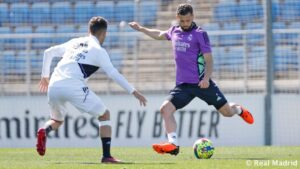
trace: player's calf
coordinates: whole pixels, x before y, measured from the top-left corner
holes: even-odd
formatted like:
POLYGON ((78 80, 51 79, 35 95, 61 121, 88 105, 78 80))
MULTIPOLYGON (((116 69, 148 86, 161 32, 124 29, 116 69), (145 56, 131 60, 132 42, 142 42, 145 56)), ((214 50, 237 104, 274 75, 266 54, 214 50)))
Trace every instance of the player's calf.
POLYGON ((227 103, 219 109, 217 110, 225 117, 231 117, 235 115, 236 114, 235 107, 233 106, 231 106, 227 103))

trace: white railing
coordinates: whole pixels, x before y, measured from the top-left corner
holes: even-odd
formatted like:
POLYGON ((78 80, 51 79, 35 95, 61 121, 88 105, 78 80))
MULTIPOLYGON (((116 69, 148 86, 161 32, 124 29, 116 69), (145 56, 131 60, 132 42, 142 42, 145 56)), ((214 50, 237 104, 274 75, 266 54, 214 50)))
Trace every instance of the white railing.
MULTIPOLYGON (((260 92, 265 92, 265 73, 266 57, 264 47, 264 30, 238 30, 236 31, 214 31, 208 32, 212 41, 213 51, 215 63, 213 77, 223 91, 236 93, 260 92), (229 36, 237 36, 242 39, 233 38, 229 36), (255 39, 257 34, 263 36, 256 39, 255 39), (251 38, 255 42, 248 42, 251 38)), ((105 45, 108 53, 112 53, 112 61, 119 65, 118 70, 125 75, 134 86, 145 92, 167 92, 174 86, 175 78, 175 68, 170 43, 163 41, 157 41, 147 38, 143 34, 134 32, 127 33, 121 32, 119 33, 109 33, 106 40, 105 45), (122 56, 115 58, 114 52, 122 56), (114 43, 114 38, 120 39, 114 43)), ((0 60, 1 71, 0 76, 0 95, 26 94, 27 95, 38 94, 38 88, 37 83, 39 82, 43 52, 44 49, 52 45, 62 38, 72 38, 86 35, 81 33, 56 33, 52 34, 1 34, 0 40, 2 43, 1 47, 0 60), (35 39, 51 39, 53 42, 39 43, 40 47, 35 47, 36 44, 35 39), (10 59, 10 52, 13 58, 10 59)), ((280 42, 274 41, 276 52, 280 51, 281 53, 274 56, 274 64, 277 64, 274 74, 274 83, 275 91, 284 92, 295 91, 300 92, 300 30, 296 29, 279 29, 273 31, 274 35, 278 34, 288 37, 280 42), (292 38, 295 34, 299 37, 292 38)), ((122 92, 124 91, 102 73, 97 73, 90 81, 90 85, 97 93, 109 93, 122 92)))

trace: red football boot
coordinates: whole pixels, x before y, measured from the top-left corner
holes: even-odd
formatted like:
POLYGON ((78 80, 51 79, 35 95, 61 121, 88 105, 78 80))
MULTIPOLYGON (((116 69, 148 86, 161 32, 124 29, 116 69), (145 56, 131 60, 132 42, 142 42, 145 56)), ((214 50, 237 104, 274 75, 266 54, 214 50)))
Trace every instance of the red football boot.
POLYGON ((250 124, 253 124, 254 123, 254 119, 251 113, 246 109, 241 106, 240 106, 242 110, 242 113, 238 115, 243 119, 243 120, 250 124))
POLYGON ((171 143, 162 143, 160 144, 153 144, 152 146, 154 150, 155 151, 160 154, 168 153, 172 155, 177 155, 179 152, 179 146, 177 146, 171 143))
POLYGON ((41 128, 40 128, 37 133, 37 140, 36 149, 39 154, 39 155, 43 156, 45 154, 46 148, 46 142, 47 138, 45 129, 41 128))
POLYGON ((113 157, 103 157, 101 161, 101 163, 110 164, 122 164, 125 162, 121 162, 123 161, 117 159, 113 157))

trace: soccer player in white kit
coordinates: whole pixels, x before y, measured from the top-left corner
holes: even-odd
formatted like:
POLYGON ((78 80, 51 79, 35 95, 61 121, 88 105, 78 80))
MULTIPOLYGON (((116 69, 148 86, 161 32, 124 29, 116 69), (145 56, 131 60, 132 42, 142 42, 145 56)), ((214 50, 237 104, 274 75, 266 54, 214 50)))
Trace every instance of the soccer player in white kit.
POLYGON ((48 48, 44 53, 42 73, 42 77, 40 83, 40 92, 48 92, 48 101, 51 108, 51 119, 45 123, 43 127, 38 130, 37 135, 37 141, 36 148, 38 153, 42 156, 45 154, 46 148, 46 139, 49 132, 53 130, 57 130, 64 120, 64 116, 67 111, 64 105, 68 102, 75 106, 79 111, 88 113, 98 118, 100 135, 102 142, 103 152, 102 163, 121 163, 121 161, 112 157, 110 153, 111 133, 110 112, 99 97, 92 91, 90 91, 86 84, 87 79, 101 67, 109 77, 130 93, 134 95, 139 101, 141 106, 146 106, 146 99, 141 93, 134 89, 132 85, 122 76, 112 64, 106 50, 101 46, 105 40, 107 28, 107 22, 104 18, 96 16, 98 17, 92 17, 89 23, 89 36, 79 38, 75 38, 63 44, 48 48), (55 68, 49 82, 51 60, 55 57, 62 57, 62 58, 55 68))

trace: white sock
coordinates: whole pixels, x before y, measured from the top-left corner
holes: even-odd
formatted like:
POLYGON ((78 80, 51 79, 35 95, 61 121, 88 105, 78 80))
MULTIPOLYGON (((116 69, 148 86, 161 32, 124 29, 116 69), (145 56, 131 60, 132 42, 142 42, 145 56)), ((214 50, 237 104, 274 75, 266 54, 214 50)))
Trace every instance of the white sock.
POLYGON ((229 102, 229 106, 234 110, 234 113, 240 115, 242 112, 241 106, 240 106, 235 103, 231 102, 230 104, 229 102))
POLYGON ((176 132, 171 132, 173 133, 169 133, 167 134, 168 140, 169 142, 177 146, 178 146, 178 143, 177 136, 176 132))

